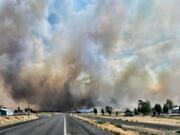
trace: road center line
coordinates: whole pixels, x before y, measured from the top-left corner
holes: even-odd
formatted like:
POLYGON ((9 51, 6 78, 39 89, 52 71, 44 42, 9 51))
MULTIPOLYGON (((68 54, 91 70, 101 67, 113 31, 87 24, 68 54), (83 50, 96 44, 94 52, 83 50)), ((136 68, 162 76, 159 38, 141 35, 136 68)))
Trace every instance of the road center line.
POLYGON ((64 114, 64 135, 67 135, 67 131, 66 124, 66 116, 64 114))

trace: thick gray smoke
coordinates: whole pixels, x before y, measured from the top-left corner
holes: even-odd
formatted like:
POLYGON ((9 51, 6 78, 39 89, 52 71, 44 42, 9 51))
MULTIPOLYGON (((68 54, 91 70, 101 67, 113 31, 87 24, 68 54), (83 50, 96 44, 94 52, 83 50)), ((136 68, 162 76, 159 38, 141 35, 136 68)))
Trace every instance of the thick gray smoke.
POLYGON ((0 95, 4 97, 0 101, 0 102, 11 106, 15 103, 30 104, 44 110, 68 110, 74 107, 100 105, 133 106, 138 99, 149 99, 154 102, 162 102, 167 98, 173 98, 176 103, 180 102, 179 97, 180 65, 179 60, 180 56, 179 37, 180 33, 179 0, 173 0, 163 4, 163 0, 153 0, 149 1, 135 0, 131 1, 121 0, 102 0, 96 1, 92 0, 88 1, 84 0, 80 1, 76 0, 2 0, 0 4, 0 95))

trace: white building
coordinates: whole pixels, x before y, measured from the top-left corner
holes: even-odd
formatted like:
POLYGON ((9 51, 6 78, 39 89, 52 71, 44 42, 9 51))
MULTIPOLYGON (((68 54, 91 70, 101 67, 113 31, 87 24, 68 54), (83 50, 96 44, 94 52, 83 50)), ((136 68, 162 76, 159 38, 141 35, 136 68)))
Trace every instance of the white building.
POLYGON ((89 113, 93 112, 93 109, 91 107, 90 109, 86 108, 80 108, 82 109, 78 109, 76 110, 80 113, 89 113))
POLYGON ((13 111, 9 109, 1 108, 0 109, 0 115, 4 115, 9 116, 13 115, 13 111))
POLYGON ((172 107, 172 111, 171 109, 172 113, 180 113, 180 106, 178 106, 173 108, 172 107))

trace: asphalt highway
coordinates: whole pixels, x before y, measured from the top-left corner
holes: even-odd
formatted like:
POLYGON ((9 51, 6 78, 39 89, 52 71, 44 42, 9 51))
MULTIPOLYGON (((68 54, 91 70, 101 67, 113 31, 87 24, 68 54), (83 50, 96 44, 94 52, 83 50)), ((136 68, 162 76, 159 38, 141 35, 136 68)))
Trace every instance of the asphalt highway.
POLYGON ((42 118, 41 119, 26 123, 1 129, 0 130, 0 135, 111 135, 113 134, 104 131, 82 121, 74 118, 68 115, 62 114, 57 114, 55 115, 50 117, 46 117, 42 118))

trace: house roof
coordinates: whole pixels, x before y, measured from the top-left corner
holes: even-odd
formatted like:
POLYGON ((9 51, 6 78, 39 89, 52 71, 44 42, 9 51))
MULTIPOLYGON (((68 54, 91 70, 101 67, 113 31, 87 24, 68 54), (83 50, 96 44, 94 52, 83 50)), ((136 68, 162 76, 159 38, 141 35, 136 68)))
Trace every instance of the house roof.
POLYGON ((179 106, 172 108, 172 110, 179 110, 179 106))
POLYGON ((0 108, 0 110, 7 111, 11 111, 13 110, 2 108, 0 108))

